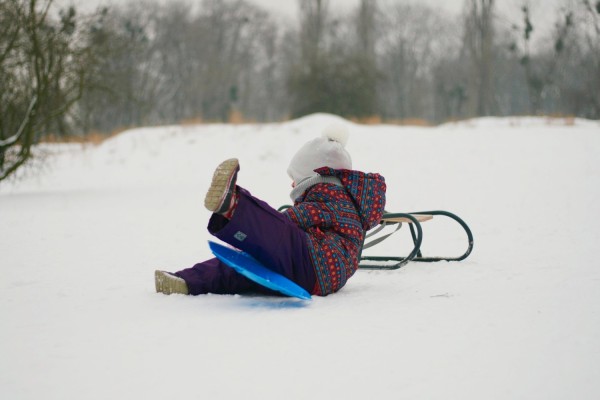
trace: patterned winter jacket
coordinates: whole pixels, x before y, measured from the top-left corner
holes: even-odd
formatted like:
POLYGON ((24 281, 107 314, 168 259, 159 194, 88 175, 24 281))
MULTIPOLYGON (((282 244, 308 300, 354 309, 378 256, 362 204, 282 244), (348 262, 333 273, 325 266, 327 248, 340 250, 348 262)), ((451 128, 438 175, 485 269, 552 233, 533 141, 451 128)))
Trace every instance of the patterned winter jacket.
POLYGON ((317 282, 313 294, 324 296, 338 291, 356 271, 358 267, 360 250, 364 239, 364 233, 379 223, 384 210, 386 185, 382 175, 348 170, 335 170, 328 167, 324 167, 314 171, 323 177, 332 176, 340 179, 342 186, 331 183, 319 183, 307 189, 295 202, 294 206, 286 210, 285 214, 294 222, 307 232, 309 251, 316 274, 317 282))

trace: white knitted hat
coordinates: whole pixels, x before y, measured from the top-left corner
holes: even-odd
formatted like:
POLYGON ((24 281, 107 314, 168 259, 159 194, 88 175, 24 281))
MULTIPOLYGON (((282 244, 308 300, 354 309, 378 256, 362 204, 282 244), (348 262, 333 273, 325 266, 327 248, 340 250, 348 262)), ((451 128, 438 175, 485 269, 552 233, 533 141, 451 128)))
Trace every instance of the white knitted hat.
POLYGON ((348 140, 348 132, 344 126, 339 124, 330 126, 324 130, 322 136, 314 139, 303 145, 293 157, 287 170, 288 174, 293 181, 297 183, 308 177, 315 175, 314 170, 325 166, 336 169, 352 169, 352 163, 351 158, 345 147, 348 140))

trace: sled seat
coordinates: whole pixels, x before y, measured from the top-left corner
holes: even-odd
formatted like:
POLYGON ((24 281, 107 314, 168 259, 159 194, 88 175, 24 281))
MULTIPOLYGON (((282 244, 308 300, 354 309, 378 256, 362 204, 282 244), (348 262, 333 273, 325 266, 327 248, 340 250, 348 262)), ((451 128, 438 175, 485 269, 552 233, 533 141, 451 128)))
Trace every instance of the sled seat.
MULTIPOLYGON (((384 215, 381 220, 388 223, 413 223, 413 221, 407 217, 400 217, 388 216, 384 214, 384 215)), ((433 219, 433 215, 421 214, 409 214, 413 217, 420 223, 433 219)))

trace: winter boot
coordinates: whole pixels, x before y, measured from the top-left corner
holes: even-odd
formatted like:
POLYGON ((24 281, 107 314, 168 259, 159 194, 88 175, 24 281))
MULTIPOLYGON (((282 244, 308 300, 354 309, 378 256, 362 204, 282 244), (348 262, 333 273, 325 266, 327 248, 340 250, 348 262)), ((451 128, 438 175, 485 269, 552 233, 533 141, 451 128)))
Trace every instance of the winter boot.
POLYGON ((233 158, 224 161, 217 167, 214 173, 210 187, 205 198, 205 207, 210 211, 217 214, 226 214, 232 211, 235 201, 235 193, 237 174, 240 168, 238 159, 233 158))
POLYGON ((155 287, 157 293, 163 293, 169 295, 174 293, 179 294, 190 294, 185 280, 165 271, 155 270, 155 287))

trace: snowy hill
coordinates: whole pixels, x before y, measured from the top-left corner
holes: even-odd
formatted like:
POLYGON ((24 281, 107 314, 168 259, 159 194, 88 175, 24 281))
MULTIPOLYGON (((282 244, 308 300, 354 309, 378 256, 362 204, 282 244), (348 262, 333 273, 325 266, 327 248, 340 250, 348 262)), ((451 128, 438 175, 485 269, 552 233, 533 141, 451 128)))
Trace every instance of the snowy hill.
MULTIPOLYGON (((45 145, 36 150, 48 153, 46 167, 39 175, 0 185, 0 320, 0 399, 367 399, 600 399, 600 274, 597 251, 600 240, 600 123, 580 120, 564 123, 542 119, 483 119, 429 128, 357 125, 330 115, 315 115, 283 124, 179 126, 137 129, 124 133, 97 146, 45 145), (379 172, 387 178, 389 211, 450 210, 467 220, 476 238, 472 257, 461 263, 411 264, 395 272, 358 272, 340 293, 306 303, 278 298, 239 296, 166 296, 153 293, 153 269, 178 270, 209 257, 206 226, 209 215, 201 203, 215 166, 224 158, 238 156, 242 166, 238 183, 274 206, 289 203, 290 182, 285 173, 288 161, 299 146, 333 122, 347 124, 351 133, 348 148, 357 169, 379 172)), ((437 220, 425 223, 424 252, 435 256, 462 252, 465 238, 456 228, 437 220)), ((406 254, 408 235, 404 231, 369 253, 406 254)))

